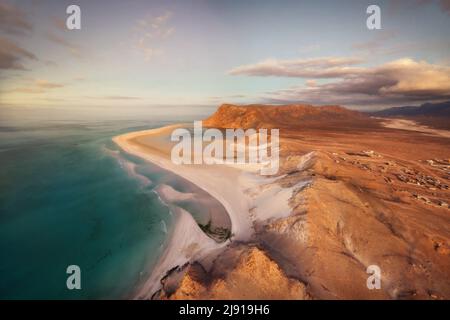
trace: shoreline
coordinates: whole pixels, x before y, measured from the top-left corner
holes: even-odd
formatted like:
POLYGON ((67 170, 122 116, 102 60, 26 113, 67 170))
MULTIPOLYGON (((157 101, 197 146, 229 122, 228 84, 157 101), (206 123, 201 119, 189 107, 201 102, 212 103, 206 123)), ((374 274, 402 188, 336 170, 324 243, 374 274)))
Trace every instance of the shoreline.
MULTIPOLYGON (((251 220, 249 215, 250 203, 236 184, 241 182, 241 170, 226 166, 176 165, 171 162, 170 157, 165 151, 157 146, 151 146, 139 140, 148 137, 159 137, 183 125, 177 124, 147 130, 132 132, 114 137, 113 140, 123 151, 148 161, 187 180, 206 192, 213 197, 223 205, 231 221, 231 232, 235 241, 248 241, 253 233, 251 220), (223 179, 225 175, 229 179, 223 179)), ((160 280, 171 270, 177 267, 181 267, 188 262, 201 259, 215 251, 219 251, 229 245, 230 239, 218 244, 202 231, 192 216, 181 208, 175 208, 173 212, 177 217, 168 238, 166 247, 150 274, 150 276, 137 291, 134 299, 150 299, 161 287, 160 280)))
POLYGON ((238 168, 224 165, 177 165, 173 163, 165 152, 158 148, 150 146, 136 140, 146 136, 157 136, 165 133, 170 130, 180 127, 183 124, 178 124, 147 130, 133 132, 114 137, 113 140, 123 151, 148 161, 189 181, 215 198, 224 206, 230 217, 232 226, 232 231, 235 240, 244 241, 249 240, 249 232, 252 228, 252 224, 249 217, 244 217, 240 212, 248 212, 250 203, 242 194, 241 189, 236 187, 236 183, 245 183, 241 176, 242 171, 238 168), (226 175, 227 179, 223 179, 226 175))
MULTIPOLYGON (((304 177, 286 185, 280 181, 286 178, 286 174, 274 176, 264 176, 260 175, 255 165, 229 164, 220 164, 204 165, 189 164, 175 165, 170 158, 170 144, 164 139, 170 131, 185 125, 177 124, 154 129, 134 132, 114 137, 113 140, 123 151, 148 161, 186 180, 216 199, 225 209, 231 222, 231 237, 223 242, 219 243, 210 238, 200 227, 189 212, 175 206, 171 208, 176 218, 162 255, 151 272, 144 284, 138 288, 135 299, 151 299, 163 287, 161 281, 173 270, 180 269, 189 262, 200 262, 206 272, 211 269, 218 254, 229 248, 231 243, 252 243, 260 237, 261 227, 279 219, 287 219, 293 212, 291 201, 292 197, 310 184, 310 177, 304 177)), ((298 158, 299 162, 295 165, 296 170, 303 171, 308 167, 315 156, 314 151, 303 155, 298 158)))

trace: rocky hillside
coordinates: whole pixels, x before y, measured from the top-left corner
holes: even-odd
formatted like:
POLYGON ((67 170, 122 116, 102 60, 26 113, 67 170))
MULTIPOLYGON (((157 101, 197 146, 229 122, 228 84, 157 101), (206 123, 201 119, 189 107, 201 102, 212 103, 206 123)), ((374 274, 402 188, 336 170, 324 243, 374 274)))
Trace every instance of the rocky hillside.
POLYGON ((232 245, 215 260, 211 270, 207 271, 198 263, 187 265, 177 270, 172 271, 172 279, 175 273, 181 279, 177 287, 172 288, 168 276, 163 282, 163 289, 156 294, 155 298, 162 299, 184 300, 191 299, 237 299, 241 300, 254 299, 289 299, 311 299, 307 293, 305 284, 294 278, 288 277, 276 262, 269 258, 264 251, 254 246, 238 245, 232 245))
MULTIPOLYGON (((253 220, 253 235, 248 242, 233 241, 224 251, 178 268, 162 280, 162 289, 153 296, 160 299, 449 299, 450 295, 450 186, 450 159, 448 138, 426 135, 419 132, 382 128, 363 127, 337 131, 335 127, 322 128, 281 130, 279 177, 256 188, 244 188, 241 193, 254 197, 276 185, 286 190, 293 190, 286 215, 253 220), (367 287, 367 267, 377 265, 382 273, 381 289, 372 290, 367 287), (304 180, 309 184, 297 187, 304 180)), ((303 121, 311 123, 318 118, 322 123, 338 122, 346 119, 367 124, 365 116, 339 107, 286 106, 282 107, 222 105, 215 114, 206 121, 207 125, 221 127, 266 127, 286 125, 291 129, 303 121)), ((247 214, 251 218, 255 215, 253 207, 247 214)))
POLYGON ((323 125, 324 122, 328 123, 352 125, 357 125, 363 122, 371 122, 368 116, 358 112, 349 110, 339 106, 323 106, 301 105, 271 106, 273 105, 247 105, 243 106, 228 104, 222 104, 215 113, 202 123, 206 126, 220 128, 298 128, 306 126, 310 127, 323 125))
MULTIPOLYGON (((324 137, 319 144, 322 150, 303 156, 305 146, 295 141, 288 141, 284 146, 286 154, 282 161, 282 177, 273 183, 289 188, 306 179, 312 181, 303 189, 295 191, 289 201, 293 211, 286 217, 276 218, 263 221, 255 220, 253 238, 249 243, 233 242, 217 256, 189 264, 172 271, 162 282, 162 289, 154 295, 155 299, 447 299, 450 294, 450 286, 448 282, 450 258, 449 227, 449 188, 446 174, 450 161, 446 160, 411 161, 397 158, 403 148, 403 142, 396 145, 394 155, 381 154, 371 150, 359 151, 352 149, 354 142, 339 140, 338 144, 327 142, 324 137), (380 290, 369 290, 366 285, 368 275, 366 271, 369 265, 378 265, 382 271, 382 286, 380 290)), ((256 191, 252 189, 243 191, 252 195, 256 191)), ((269 183, 261 188, 269 188, 269 183)))

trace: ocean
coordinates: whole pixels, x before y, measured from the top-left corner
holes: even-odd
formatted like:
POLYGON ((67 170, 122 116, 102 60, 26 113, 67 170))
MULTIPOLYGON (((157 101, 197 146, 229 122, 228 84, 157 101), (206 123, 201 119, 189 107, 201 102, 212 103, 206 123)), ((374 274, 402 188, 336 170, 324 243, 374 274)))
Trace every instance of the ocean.
POLYGON ((124 153, 111 141, 112 137, 127 132, 159 127, 169 123, 191 121, 206 116, 211 111, 198 109, 198 113, 181 117, 158 115, 151 111, 130 112, 125 116, 98 116, 102 112, 84 112, 47 109, 42 110, 29 108, 17 109, 0 110, 0 299, 124 299, 132 297, 138 285, 149 276, 149 272, 161 254, 173 219, 169 207, 160 198, 154 189, 160 182, 176 185, 176 178, 170 178, 160 169, 124 153), (68 290, 66 284, 68 276, 66 270, 69 265, 78 265, 81 270, 81 290, 68 290))

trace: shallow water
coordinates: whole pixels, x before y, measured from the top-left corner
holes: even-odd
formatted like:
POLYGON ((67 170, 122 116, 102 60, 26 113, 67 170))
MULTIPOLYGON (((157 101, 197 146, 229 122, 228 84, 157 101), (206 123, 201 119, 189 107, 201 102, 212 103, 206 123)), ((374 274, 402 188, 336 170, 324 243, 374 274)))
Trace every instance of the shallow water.
POLYGON ((0 299, 117 299, 130 297, 139 283, 148 276, 152 266, 161 254, 167 235, 167 231, 173 223, 169 207, 164 204, 153 190, 158 183, 172 181, 176 187, 176 178, 168 177, 158 168, 120 152, 111 140, 113 136, 126 132, 158 127, 175 120, 163 121, 140 117, 125 120, 69 119, 62 115, 51 119, 33 118, 28 114, 26 118, 9 118, 4 114, 0 114, 0 193, 0 299), (70 265, 78 265, 81 269, 81 290, 68 290, 66 286, 66 268, 70 265))

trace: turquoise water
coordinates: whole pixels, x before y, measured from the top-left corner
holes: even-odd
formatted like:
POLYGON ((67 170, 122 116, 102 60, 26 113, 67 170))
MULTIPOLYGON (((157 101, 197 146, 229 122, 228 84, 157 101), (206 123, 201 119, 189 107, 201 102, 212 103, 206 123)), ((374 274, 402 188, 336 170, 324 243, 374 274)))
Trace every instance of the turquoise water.
POLYGON ((173 121, 153 121, 150 116, 124 120, 71 119, 67 121, 63 115, 50 119, 12 120, 3 114, 0 125, 0 299, 115 299, 128 298, 147 275, 161 253, 167 232, 173 221, 169 210, 153 191, 156 181, 167 179, 161 171, 120 152, 110 138, 121 133, 157 127, 173 121), (78 265, 81 269, 81 290, 67 290, 66 285, 66 268, 70 265, 78 265), (137 175, 138 170, 146 172, 137 175))

